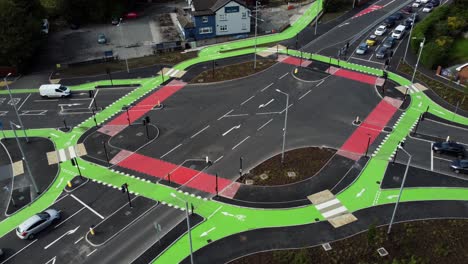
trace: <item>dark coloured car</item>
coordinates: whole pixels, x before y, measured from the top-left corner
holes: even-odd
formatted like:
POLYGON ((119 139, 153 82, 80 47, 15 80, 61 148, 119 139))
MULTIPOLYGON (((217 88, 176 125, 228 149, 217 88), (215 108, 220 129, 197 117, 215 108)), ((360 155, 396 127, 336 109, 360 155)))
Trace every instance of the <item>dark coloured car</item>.
POLYGON ((388 48, 384 46, 381 46, 376 52, 376 58, 380 59, 384 59, 387 55, 388 51, 388 48))
POLYGON ((403 14, 399 12, 393 14, 388 18, 394 18, 394 20, 399 20, 403 18, 403 14))
POLYGON ((440 1, 438 0, 431 0, 430 3, 434 6, 432 7, 436 7, 440 5, 440 1))
POLYGON ((412 6, 408 5, 410 6, 406 6, 400 10, 402 11, 400 12, 404 13, 409 14, 413 12, 412 6))
POLYGON ((395 24, 396 19, 389 17, 385 19, 383 23, 383 24, 387 26, 387 28, 393 27, 395 24))
POLYGON ((465 153, 465 150, 464 146, 455 142, 450 141, 448 142, 437 142, 433 144, 432 149, 434 151, 437 153, 443 153, 460 157, 464 157, 465 153))
POLYGON ((455 173, 468 173, 468 160, 453 160, 451 166, 450 166, 455 173))
POLYGON ((388 48, 386 49, 391 49, 394 45, 396 43, 396 39, 392 37, 387 37, 384 41, 382 45, 382 46, 388 48))
POLYGON ((408 20, 405 20, 404 25, 406 30, 411 29, 413 22, 408 20))

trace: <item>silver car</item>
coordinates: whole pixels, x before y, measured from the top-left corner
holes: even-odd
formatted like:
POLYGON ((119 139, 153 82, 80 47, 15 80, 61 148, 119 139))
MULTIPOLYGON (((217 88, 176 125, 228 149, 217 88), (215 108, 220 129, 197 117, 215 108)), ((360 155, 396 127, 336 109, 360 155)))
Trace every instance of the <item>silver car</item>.
POLYGON ((48 209, 31 217, 25 221, 16 228, 16 232, 17 236, 21 239, 33 239, 35 235, 52 224, 60 219, 60 212, 54 209, 48 209))

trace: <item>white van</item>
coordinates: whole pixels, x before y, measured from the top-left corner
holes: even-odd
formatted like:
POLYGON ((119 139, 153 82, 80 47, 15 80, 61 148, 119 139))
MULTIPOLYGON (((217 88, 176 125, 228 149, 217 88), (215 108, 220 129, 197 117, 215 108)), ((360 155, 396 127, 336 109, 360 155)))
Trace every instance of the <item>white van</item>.
POLYGON ((65 97, 70 95, 71 93, 69 88, 61 85, 59 84, 46 84, 40 86, 39 91, 41 96, 50 98, 59 97, 65 97))
POLYGON ((393 32, 392 35, 393 38, 400 39, 402 38, 404 34, 406 29, 405 25, 398 25, 393 32))

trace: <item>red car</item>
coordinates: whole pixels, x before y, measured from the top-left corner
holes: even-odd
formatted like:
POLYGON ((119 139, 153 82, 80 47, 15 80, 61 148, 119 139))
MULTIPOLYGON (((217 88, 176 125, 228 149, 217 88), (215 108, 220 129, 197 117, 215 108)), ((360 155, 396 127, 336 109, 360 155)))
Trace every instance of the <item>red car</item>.
POLYGON ((138 14, 135 12, 130 12, 126 14, 123 16, 127 19, 134 19, 138 17, 138 14))

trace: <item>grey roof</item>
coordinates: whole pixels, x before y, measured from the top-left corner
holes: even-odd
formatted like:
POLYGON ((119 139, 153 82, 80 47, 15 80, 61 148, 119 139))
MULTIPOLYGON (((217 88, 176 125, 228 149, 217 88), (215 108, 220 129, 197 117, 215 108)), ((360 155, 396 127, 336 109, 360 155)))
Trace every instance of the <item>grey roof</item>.
POLYGON ((193 0, 193 5, 195 10, 193 13, 194 16, 211 15, 215 14, 215 12, 227 4, 232 1, 236 2, 241 5, 246 6, 245 2, 241 0, 193 0))

